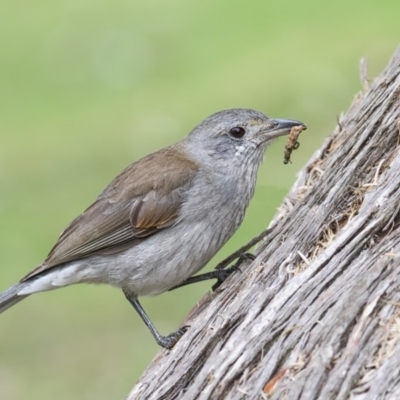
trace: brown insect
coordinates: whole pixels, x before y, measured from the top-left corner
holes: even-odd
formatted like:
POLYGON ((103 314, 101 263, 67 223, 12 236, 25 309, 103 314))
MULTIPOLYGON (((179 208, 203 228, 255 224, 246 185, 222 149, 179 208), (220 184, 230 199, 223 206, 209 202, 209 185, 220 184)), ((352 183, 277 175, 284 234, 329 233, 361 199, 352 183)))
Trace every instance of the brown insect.
POLYGON ((296 126, 292 127, 285 146, 284 153, 284 159, 283 164, 287 164, 291 161, 290 159, 292 151, 298 149, 300 145, 299 141, 298 143, 298 138, 301 132, 305 129, 307 129, 303 126, 299 125, 300 126, 296 126))

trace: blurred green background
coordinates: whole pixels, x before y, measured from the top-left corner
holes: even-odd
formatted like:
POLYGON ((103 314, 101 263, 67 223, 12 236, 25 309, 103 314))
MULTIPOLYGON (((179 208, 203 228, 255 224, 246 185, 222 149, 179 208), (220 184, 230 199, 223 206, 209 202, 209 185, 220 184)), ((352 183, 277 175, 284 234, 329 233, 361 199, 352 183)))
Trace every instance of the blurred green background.
MULTIPOLYGON (((360 88, 358 66, 360 57, 367 56, 370 64, 369 75, 374 77, 386 65, 400 38, 400 1, 351 1, 321 2, 308 0, 298 1, 170 1, 70 0, 50 1, 4 0, 0 5, 0 289, 5 289, 42 261, 67 223, 89 205, 112 178, 131 162, 150 152, 177 141, 206 116, 218 110, 235 107, 255 108, 275 117, 301 119, 310 127, 302 136, 300 149, 293 154, 293 163, 286 166, 282 164, 284 139, 273 145, 261 170, 256 194, 243 226, 211 263, 210 268, 265 227, 294 181, 296 173, 334 127, 338 114, 348 107, 354 95, 360 88)), ((0 398, 4 400, 31 399, 123 399, 158 350, 152 337, 119 290, 106 287, 78 286, 34 296, 0 316, 0 398)), ((186 314, 210 287, 208 282, 142 301, 161 333, 175 330, 186 314)))

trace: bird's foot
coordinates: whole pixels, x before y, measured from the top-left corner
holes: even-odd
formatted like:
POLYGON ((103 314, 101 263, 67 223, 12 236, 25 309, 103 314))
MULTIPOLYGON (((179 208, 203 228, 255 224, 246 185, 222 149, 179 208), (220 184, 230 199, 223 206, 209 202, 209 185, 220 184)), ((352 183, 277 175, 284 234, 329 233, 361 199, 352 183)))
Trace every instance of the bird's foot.
POLYGON ((256 257, 254 254, 247 252, 246 253, 242 253, 239 257, 237 261, 234 265, 239 266, 244 262, 247 261, 254 261, 256 257))
POLYGON ((240 265, 244 262, 248 260, 254 260, 255 258, 254 254, 248 253, 244 253, 240 255, 235 264, 225 269, 214 270, 216 280, 218 281, 212 286, 212 290, 214 291, 219 288, 222 283, 234 272, 237 271, 241 272, 240 267, 240 265))
POLYGON ((159 335, 156 339, 158 345, 167 349, 171 350, 189 328, 191 326, 183 326, 176 331, 166 336, 159 335))

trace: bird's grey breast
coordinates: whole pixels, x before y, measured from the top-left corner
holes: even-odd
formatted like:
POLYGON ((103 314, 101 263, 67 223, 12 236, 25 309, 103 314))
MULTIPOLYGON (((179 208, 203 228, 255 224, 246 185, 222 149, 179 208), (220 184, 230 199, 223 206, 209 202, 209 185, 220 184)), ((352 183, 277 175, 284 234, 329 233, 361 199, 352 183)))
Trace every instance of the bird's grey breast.
POLYGON ((183 205, 181 215, 186 221, 201 222, 204 226, 208 226, 217 233, 221 232, 221 239, 225 242, 235 231, 243 220, 245 212, 253 195, 256 179, 256 171, 248 171, 244 174, 229 169, 224 171, 215 170, 202 171, 200 170, 196 177, 196 181, 189 190, 187 199, 183 205))

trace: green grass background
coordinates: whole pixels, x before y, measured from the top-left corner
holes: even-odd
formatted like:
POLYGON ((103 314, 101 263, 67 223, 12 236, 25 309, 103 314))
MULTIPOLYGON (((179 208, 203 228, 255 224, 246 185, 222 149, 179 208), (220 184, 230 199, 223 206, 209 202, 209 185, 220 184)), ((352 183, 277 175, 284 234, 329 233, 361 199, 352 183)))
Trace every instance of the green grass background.
MULTIPOLYGON (((276 117, 300 119, 310 127, 302 136, 300 149, 293 154, 293 163, 286 166, 282 163, 284 138, 270 148, 260 172, 256 194, 242 227, 213 260, 209 268, 264 228, 294 181, 296 173, 334 127, 339 113, 346 109, 359 88, 358 65, 361 56, 368 56, 371 77, 380 72, 400 42, 400 5, 398 1, 266 1, 101 0, 15 1, 4 0, 0 4, 0 288, 5 289, 42 261, 67 223, 89 205, 110 180, 128 164, 146 154, 179 140, 204 117, 218 110, 234 107, 256 108, 276 117)), ((158 350, 151 336, 120 291, 106 287, 78 286, 34 296, 0 316, 0 399, 123 399, 158 350)), ((162 334, 174 330, 187 313, 211 286, 205 283, 142 301, 162 334)))

